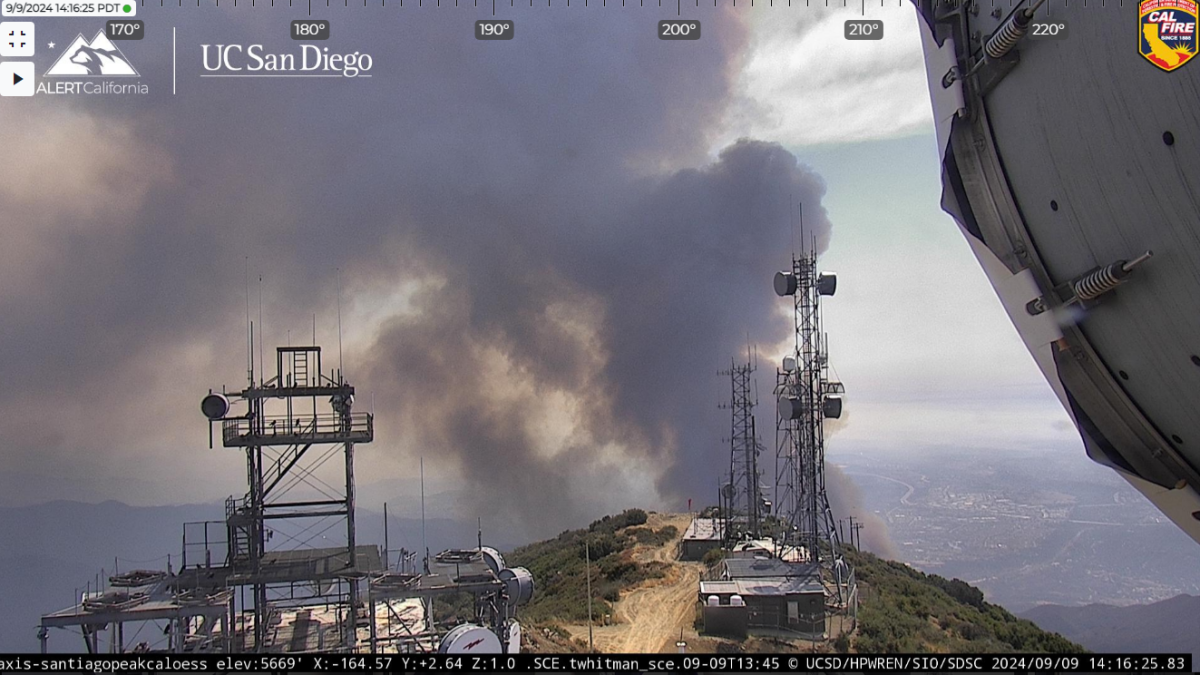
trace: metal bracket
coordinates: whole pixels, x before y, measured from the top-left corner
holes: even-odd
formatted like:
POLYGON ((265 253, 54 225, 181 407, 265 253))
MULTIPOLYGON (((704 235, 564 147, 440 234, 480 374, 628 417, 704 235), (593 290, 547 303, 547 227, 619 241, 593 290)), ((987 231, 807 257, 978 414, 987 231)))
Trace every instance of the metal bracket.
POLYGON ((1019 50, 1014 50, 999 59, 987 58, 979 68, 976 74, 976 87, 979 97, 985 96, 1020 62, 1019 50))

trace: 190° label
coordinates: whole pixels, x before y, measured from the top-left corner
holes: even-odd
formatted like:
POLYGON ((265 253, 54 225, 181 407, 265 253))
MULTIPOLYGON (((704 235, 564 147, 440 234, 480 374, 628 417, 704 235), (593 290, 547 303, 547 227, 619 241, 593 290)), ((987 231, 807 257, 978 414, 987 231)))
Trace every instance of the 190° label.
POLYGON ((475 37, 479 40, 509 40, 513 39, 515 26, 513 20, 480 20, 475 22, 475 37))

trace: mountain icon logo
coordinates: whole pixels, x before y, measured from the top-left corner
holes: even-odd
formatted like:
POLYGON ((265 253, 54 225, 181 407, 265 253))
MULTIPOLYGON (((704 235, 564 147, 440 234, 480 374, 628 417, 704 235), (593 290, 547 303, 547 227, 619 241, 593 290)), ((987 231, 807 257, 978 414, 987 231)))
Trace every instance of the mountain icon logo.
POLYGON ((99 31, 90 42, 80 33, 45 74, 45 76, 76 76, 109 77, 120 76, 139 77, 140 75, 123 54, 105 35, 103 31, 99 31))

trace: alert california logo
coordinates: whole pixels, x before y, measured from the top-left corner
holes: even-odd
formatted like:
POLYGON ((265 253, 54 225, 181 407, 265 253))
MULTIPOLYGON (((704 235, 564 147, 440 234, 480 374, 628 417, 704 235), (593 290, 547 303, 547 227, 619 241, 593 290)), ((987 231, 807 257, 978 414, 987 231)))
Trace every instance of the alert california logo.
POLYGON ((1190 61, 1197 54, 1197 2, 1193 0, 1144 0, 1139 4, 1138 41, 1140 54, 1154 65, 1168 72, 1179 68, 1190 61))

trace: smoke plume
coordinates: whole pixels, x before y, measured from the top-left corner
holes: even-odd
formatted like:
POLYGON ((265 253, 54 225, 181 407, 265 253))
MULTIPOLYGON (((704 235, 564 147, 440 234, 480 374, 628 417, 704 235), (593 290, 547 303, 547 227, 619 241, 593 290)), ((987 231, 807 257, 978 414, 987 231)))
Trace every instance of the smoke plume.
MULTIPOLYGON (((261 275, 267 346, 308 340, 312 331, 331 349, 339 283, 346 313, 346 370, 377 415, 377 442, 357 455, 366 472, 415 472, 415 457, 460 479, 468 511, 523 522, 531 534, 552 532, 632 501, 669 508, 712 500, 725 450, 724 382, 714 373, 752 340, 772 341, 790 330, 770 275, 789 264, 792 202, 804 204, 805 228, 823 251, 830 239, 821 178, 776 143, 744 139, 711 154, 709 144, 727 107, 746 44, 746 31, 732 10, 714 10, 714 31, 684 49, 664 48, 640 15, 611 12, 602 23, 574 13, 522 17, 522 38, 501 45, 469 39, 456 12, 426 13, 420 23, 381 22, 354 11, 342 15, 331 48, 372 52, 372 78, 345 82, 200 80, 200 44, 265 42, 277 52, 292 48, 273 21, 218 12, 179 21, 179 96, 171 96, 167 69, 144 67, 148 97, 96 97, 75 108, 43 102, 5 111, 0 143, 28 161, 21 171, 0 168, 0 207, 9 241, 0 251, 1 296, 0 379, 22 385, 0 392, 0 428, 14 488, 53 498, 84 484, 124 486, 114 497, 133 502, 197 499, 241 490, 241 462, 232 451, 197 452, 207 440, 196 402, 208 388, 244 382, 244 305, 256 321, 261 275)), ((132 61, 151 62, 164 45, 149 39, 125 49, 132 61)))
MULTIPOLYGON (((856 523, 862 523, 862 527, 855 536, 854 541, 857 546, 861 542, 861 549, 889 559, 896 559, 898 551, 890 536, 886 522, 873 512, 867 510, 864 504, 861 492, 851 478, 838 466, 829 462, 826 466, 826 483, 832 511, 837 519, 846 521, 845 526, 849 527, 849 518, 852 517, 856 523)), ((846 529, 844 541, 850 542, 850 532, 846 529)))

